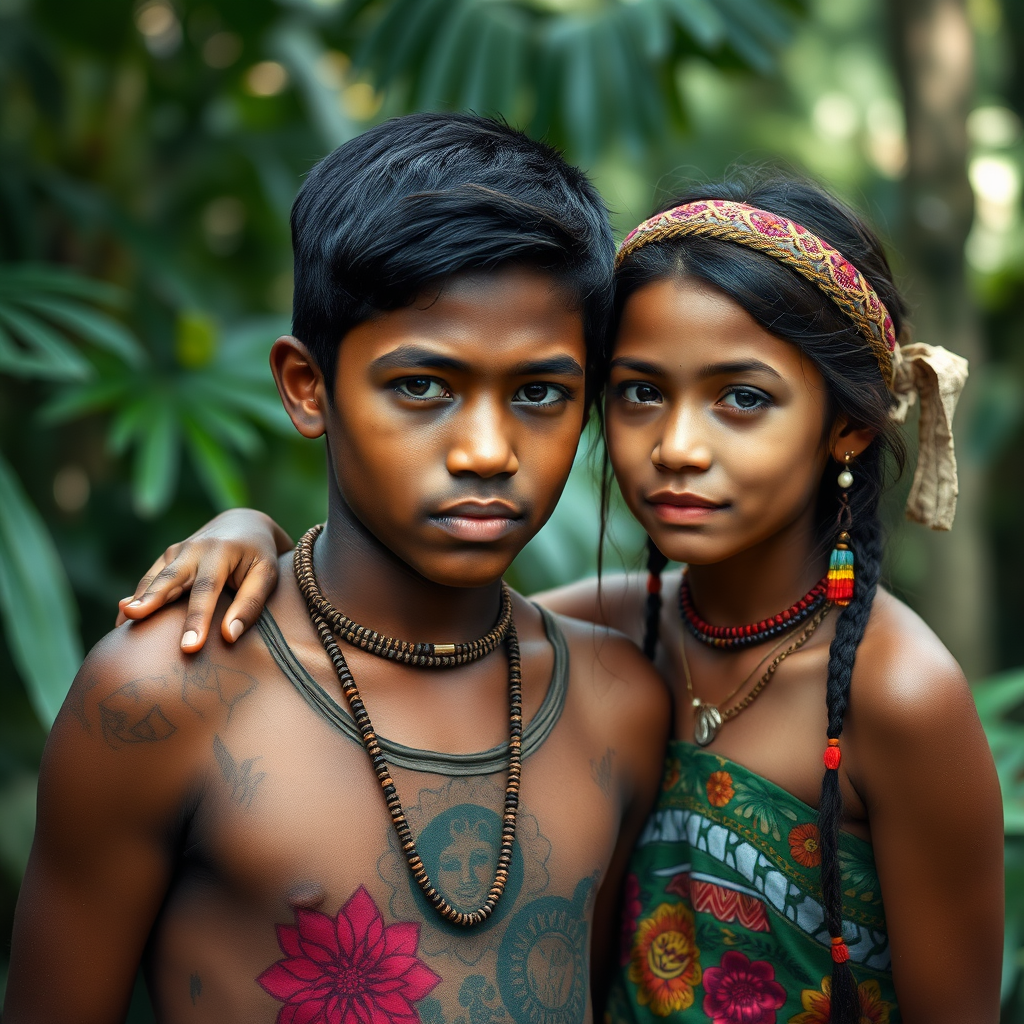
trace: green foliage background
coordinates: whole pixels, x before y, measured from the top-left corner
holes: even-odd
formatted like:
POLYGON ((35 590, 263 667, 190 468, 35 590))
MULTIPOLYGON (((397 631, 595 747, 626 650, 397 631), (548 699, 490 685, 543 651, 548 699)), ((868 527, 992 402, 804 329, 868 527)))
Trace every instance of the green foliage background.
MULTIPOLYGON (((595 175, 621 236, 686 177, 714 177, 736 162, 773 161, 814 175, 866 212, 897 250, 908 217, 928 213, 907 203, 905 118, 892 27, 883 0, 327 0, 94 0, 0 0, 0 755, 0 980, 13 909, 34 826, 35 774, 46 730, 83 654, 111 625, 118 601, 165 545, 188 534, 218 509, 249 502, 267 511, 295 535, 324 513, 322 451, 295 436, 278 403, 266 361, 270 341, 287 327, 290 302, 289 206, 306 170, 324 153, 380 118, 414 109, 456 107, 497 114, 561 146, 595 175)), ((993 666, 1005 673, 977 690, 1006 790, 1010 887, 1005 982, 1006 1020, 1024 1020, 1024 851, 1024 683, 1024 636, 1017 625, 1024 597, 1022 410, 1024 403, 1024 245, 1020 239, 1024 96, 1024 19, 1011 0, 970 0, 966 5, 977 56, 976 108, 967 122, 971 179, 979 203, 965 256, 989 360, 966 441, 988 478, 983 542, 992 553, 993 666)), ((597 525, 592 464, 583 450, 558 512, 513 568, 514 583, 530 591, 593 571, 597 525)), ((893 513, 892 584, 913 603, 928 555, 893 513)), ((621 513, 613 529, 612 560, 633 564, 641 538, 621 513)), ((141 991, 132 1019, 148 1019, 141 991)))

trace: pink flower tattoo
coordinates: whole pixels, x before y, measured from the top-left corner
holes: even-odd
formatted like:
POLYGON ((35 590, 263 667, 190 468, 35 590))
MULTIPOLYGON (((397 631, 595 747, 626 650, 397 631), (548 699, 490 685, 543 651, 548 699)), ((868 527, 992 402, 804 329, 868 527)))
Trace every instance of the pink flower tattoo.
POLYGON ((296 926, 277 925, 277 938, 284 956, 256 979, 270 995, 286 1004, 279 1011, 276 1024, 419 1024, 419 1016, 413 1004, 427 996, 442 980, 416 954, 420 924, 407 922, 385 925, 380 910, 362 885, 333 918, 321 912, 301 909, 296 911, 296 926))

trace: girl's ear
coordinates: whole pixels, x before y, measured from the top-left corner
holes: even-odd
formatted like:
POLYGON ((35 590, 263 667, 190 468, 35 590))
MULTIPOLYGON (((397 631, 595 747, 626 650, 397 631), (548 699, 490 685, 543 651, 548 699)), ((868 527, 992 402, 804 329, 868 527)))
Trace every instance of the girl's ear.
POLYGON ((295 427, 304 437, 312 439, 322 436, 326 430, 325 412, 328 406, 327 397, 322 374, 305 346, 293 336, 282 336, 275 341, 270 354, 270 366, 284 407, 295 427))
POLYGON ((846 455, 850 454, 851 459, 855 459, 867 448, 877 435, 878 431, 874 429, 855 425, 846 416, 839 416, 833 428, 829 448, 832 458, 839 463, 844 463, 846 455))

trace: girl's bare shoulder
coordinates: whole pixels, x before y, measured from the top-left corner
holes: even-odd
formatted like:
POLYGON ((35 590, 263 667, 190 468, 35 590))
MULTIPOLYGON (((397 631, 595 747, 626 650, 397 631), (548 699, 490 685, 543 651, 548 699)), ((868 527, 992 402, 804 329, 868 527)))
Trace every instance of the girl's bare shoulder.
MULTIPOLYGON (((645 573, 604 573, 600 579, 592 577, 535 595, 533 599, 560 614, 610 627, 625 635, 638 644, 642 641, 645 605, 647 598, 647 579, 645 573)), ((679 569, 663 574, 662 593, 668 599, 678 588, 681 573, 679 569)))
POLYGON ((884 730, 894 741, 903 738, 909 733, 954 723, 966 713, 973 717, 974 711, 969 685, 958 663, 936 634, 914 610, 889 592, 879 588, 863 639, 857 650, 851 685, 851 717, 874 730, 884 730))

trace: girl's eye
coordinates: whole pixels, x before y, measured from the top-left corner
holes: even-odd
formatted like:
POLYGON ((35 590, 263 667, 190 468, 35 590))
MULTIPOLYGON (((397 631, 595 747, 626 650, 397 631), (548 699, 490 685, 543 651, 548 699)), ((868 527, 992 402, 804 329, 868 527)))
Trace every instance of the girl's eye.
POLYGON ((638 382, 631 382, 620 386, 619 392, 623 399, 634 404, 659 404, 662 400, 662 395, 655 387, 649 384, 638 382))
POLYGON ((519 388, 513 397, 514 403, 538 406, 549 406, 557 404, 566 400, 568 396, 564 389, 555 385, 542 383, 531 383, 519 388))
POLYGON ((398 382, 395 388, 402 396, 423 400, 450 398, 451 394, 443 383, 432 378, 426 377, 411 377, 398 382))
POLYGON ((721 404, 739 411, 748 412, 764 408, 771 404, 771 399, 767 395, 760 391, 748 388, 735 388, 722 396, 721 404))

